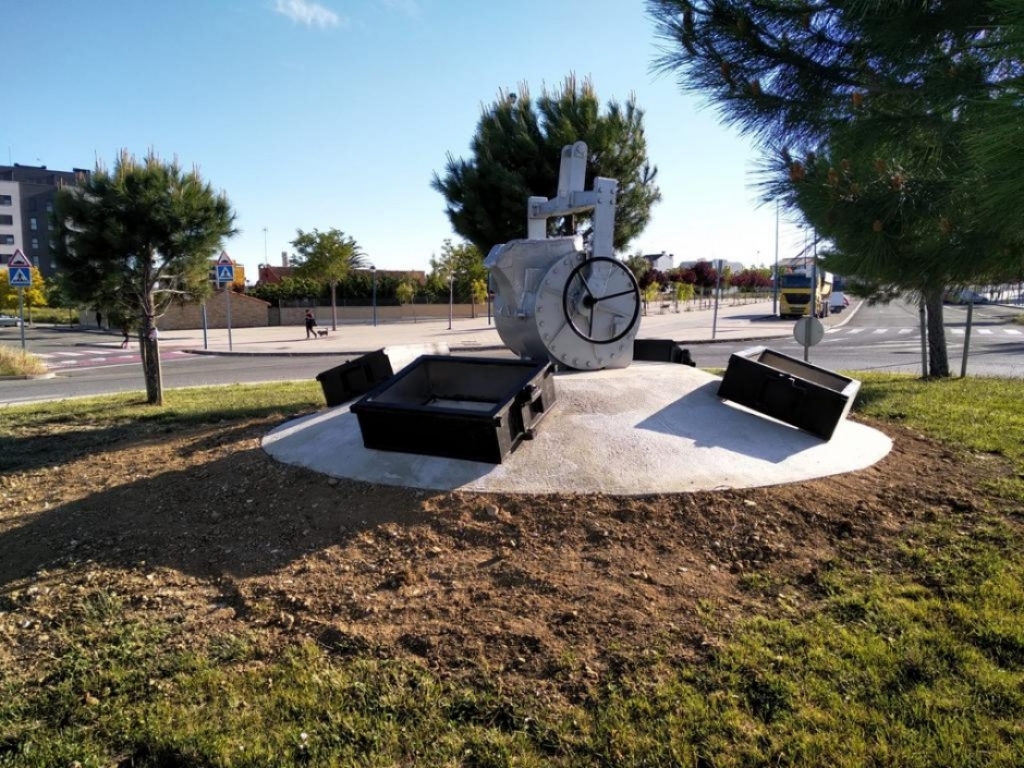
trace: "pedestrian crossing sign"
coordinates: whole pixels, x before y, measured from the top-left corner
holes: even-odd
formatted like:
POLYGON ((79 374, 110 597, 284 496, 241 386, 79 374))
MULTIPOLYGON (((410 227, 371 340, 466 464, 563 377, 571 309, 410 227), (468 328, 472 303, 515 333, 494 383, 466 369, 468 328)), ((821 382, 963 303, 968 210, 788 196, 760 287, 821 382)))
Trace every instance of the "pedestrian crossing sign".
POLYGON ((32 283, 31 268, 31 263, 18 248, 10 258, 7 265, 8 269, 8 282, 11 287, 24 288, 31 287, 32 283))
POLYGON ((31 287, 32 282, 30 269, 20 268, 9 269, 9 285, 12 287, 31 287))
POLYGON ((218 283, 229 283, 234 281, 234 269, 233 265, 226 265, 220 264, 216 267, 217 279, 218 283))

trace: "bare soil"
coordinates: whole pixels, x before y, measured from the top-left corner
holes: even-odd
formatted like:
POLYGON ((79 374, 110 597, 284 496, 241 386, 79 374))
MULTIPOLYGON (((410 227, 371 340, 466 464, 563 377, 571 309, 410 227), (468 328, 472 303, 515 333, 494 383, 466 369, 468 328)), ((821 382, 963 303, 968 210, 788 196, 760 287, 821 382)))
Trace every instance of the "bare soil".
POLYGON ((484 669, 512 685, 572 698, 583 693, 603 672, 653 645, 690 658, 719 641, 708 630, 710 616, 719 628, 743 616, 799 610, 821 568, 866 555, 884 560, 894 538, 916 521, 940 514, 975 512, 978 464, 996 460, 959 455, 901 427, 882 426, 896 441, 891 455, 869 470, 807 483, 750 490, 629 498, 601 496, 517 496, 427 492, 337 480, 274 462, 258 445, 272 422, 255 420, 146 437, 97 435, 93 445, 75 447, 82 434, 49 434, 46 456, 0 478, 0 667, 30 675, 52 650, 55 630, 92 594, 117 595, 130 618, 178 622, 177 643, 192 645, 222 635, 256 637, 270 650, 309 637, 335 653, 414 658, 446 677, 484 669))

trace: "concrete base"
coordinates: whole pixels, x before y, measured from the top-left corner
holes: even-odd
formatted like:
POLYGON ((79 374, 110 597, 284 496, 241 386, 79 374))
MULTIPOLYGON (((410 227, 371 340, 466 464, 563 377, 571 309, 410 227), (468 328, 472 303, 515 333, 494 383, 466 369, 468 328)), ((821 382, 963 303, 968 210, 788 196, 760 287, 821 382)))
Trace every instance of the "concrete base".
POLYGON ((555 379, 558 401, 539 427, 536 439, 522 444, 503 464, 497 465, 365 449, 355 415, 343 406, 296 420, 269 432, 262 445, 274 459, 340 478, 425 489, 523 493, 603 493, 615 495, 637 495, 765 486, 801 481, 858 470, 874 464, 888 454, 893 444, 885 434, 844 419, 828 442, 715 396, 721 379, 687 366, 657 363, 635 363, 627 369, 560 373, 555 379))

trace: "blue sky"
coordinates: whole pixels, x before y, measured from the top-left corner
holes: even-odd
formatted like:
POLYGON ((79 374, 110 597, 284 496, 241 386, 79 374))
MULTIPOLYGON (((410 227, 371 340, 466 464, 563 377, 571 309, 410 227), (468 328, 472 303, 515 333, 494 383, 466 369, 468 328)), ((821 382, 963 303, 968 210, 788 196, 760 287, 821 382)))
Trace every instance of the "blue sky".
MULTIPOLYGON (((2 162, 92 168, 98 158, 110 165, 121 148, 141 156, 148 151, 198 167, 215 188, 225 190, 237 213, 240 232, 226 247, 253 280, 260 262, 277 263, 298 230, 338 228, 355 238, 378 269, 425 269, 446 238, 456 239, 444 213, 444 199, 429 187, 433 172, 443 172, 447 152, 465 157, 483 105, 493 102, 499 90, 527 84, 534 95, 560 84, 568 73, 591 78, 601 101, 624 100, 633 92, 644 111, 650 159, 658 168, 663 197, 648 228, 628 249, 674 253, 677 259, 724 258, 751 264, 775 260, 775 208, 758 206, 753 173, 757 156, 750 141, 724 125, 694 97, 682 95, 673 76, 651 73, 659 42, 641 0, 521 0, 513 4, 467 0, 0 0, 0 26, 4 31, 4 116, 0 124, 2 162)), ((779 257, 791 256, 801 238, 797 229, 783 221, 779 257)))

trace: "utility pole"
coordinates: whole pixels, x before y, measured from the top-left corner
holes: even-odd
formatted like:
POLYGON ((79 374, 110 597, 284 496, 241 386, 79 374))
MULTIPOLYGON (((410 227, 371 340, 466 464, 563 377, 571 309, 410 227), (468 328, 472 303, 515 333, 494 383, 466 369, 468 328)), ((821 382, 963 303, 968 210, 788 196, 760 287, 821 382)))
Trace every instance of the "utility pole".
POLYGON ((450 264, 449 269, 449 307, 448 330, 452 330, 453 326, 453 288, 454 274, 453 269, 450 264))
POLYGON ((776 212, 775 243, 775 264, 773 278, 773 315, 777 317, 778 313, 779 281, 779 277, 778 273, 779 267, 779 202, 777 199, 776 212))

